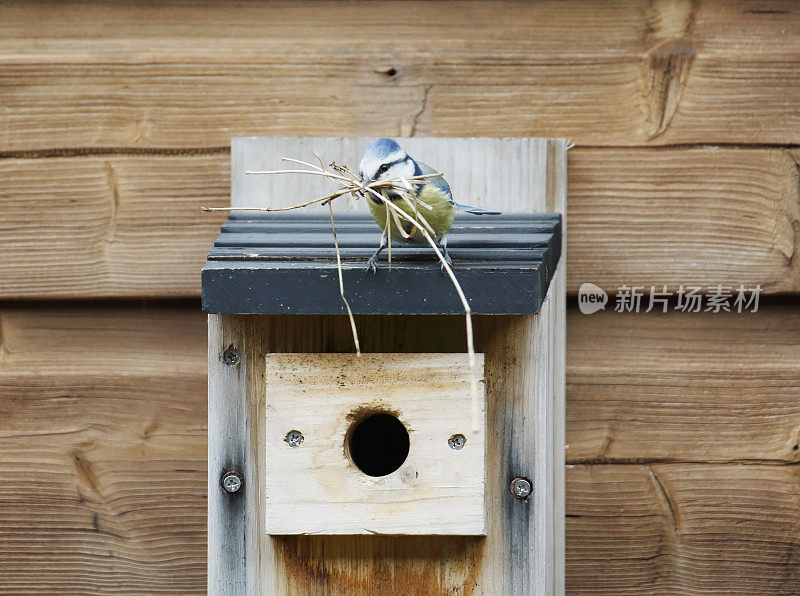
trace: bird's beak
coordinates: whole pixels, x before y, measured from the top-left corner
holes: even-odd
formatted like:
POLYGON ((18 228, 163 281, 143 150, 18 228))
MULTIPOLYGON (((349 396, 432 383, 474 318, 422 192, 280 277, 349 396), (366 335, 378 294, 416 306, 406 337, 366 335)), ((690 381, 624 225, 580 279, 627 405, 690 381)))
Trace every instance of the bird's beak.
POLYGON ((363 181, 360 188, 360 191, 363 193, 367 192, 366 188, 368 184, 369 184, 373 181, 371 179, 367 179, 363 181))

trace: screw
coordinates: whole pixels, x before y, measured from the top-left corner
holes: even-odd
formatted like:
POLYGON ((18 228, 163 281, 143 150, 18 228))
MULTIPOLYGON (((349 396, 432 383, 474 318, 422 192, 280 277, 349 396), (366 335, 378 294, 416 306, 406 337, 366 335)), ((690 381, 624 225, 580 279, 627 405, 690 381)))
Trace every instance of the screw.
POLYGON ((236 365, 239 361, 239 354, 237 350, 231 347, 224 351, 223 356, 223 362, 227 365, 231 366, 236 365))
POLYGON ((229 493, 236 493, 241 489, 243 482, 241 475, 236 472, 226 472, 221 479, 221 483, 224 490, 229 493))
POLYGON ((448 444, 451 449, 456 450, 460 450, 464 447, 466 440, 465 436, 462 434, 453 434, 448 440, 448 444))
POLYGON ((510 483, 510 490, 513 496, 517 499, 525 499, 532 493, 532 485, 528 479, 521 477, 517 477, 510 483))
POLYGON ((300 431, 294 430, 290 430, 286 435, 284 440, 289 446, 294 448, 300 446, 304 440, 304 437, 300 431))

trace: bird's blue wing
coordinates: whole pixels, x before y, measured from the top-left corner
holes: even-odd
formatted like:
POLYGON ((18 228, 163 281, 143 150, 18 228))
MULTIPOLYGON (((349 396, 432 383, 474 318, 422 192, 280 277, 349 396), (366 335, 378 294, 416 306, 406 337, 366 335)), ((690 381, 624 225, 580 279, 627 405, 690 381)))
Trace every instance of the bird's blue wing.
MULTIPOLYGON (((499 215, 500 212, 470 206, 454 202, 451 190, 448 184, 442 176, 438 176, 434 178, 426 179, 425 182, 434 186, 442 192, 447 197, 449 201, 455 205, 458 210, 477 215, 499 215)), ((422 174, 432 174, 438 172, 423 162, 417 162, 417 163, 422 174)))
MULTIPOLYGON (((420 181, 421 182, 420 186, 424 186, 425 184, 429 184, 435 187, 447 198, 450 203, 454 203, 451 190, 448 183, 446 181, 443 176, 436 176, 438 177, 425 179, 420 181)), ((421 174, 424 175, 437 173, 437 170, 422 162, 416 162, 419 167, 421 174)))

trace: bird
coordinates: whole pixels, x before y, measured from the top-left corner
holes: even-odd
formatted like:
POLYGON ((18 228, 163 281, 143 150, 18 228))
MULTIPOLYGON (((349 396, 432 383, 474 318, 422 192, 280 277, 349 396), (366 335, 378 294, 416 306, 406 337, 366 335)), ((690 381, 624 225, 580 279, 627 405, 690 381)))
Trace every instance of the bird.
MULTIPOLYGON (((410 181, 418 200, 417 209, 433 230, 432 238, 440 249, 447 264, 451 265, 452 261, 448 253, 446 236, 452 225, 457 211, 462 211, 475 215, 499 215, 498 211, 491 211, 454 202, 450 186, 441 174, 434 177, 410 181)), ((358 174, 362 181, 361 190, 365 190, 368 184, 379 181, 408 179, 412 177, 439 173, 434 168, 411 157, 394 139, 383 137, 374 141, 366 150, 360 162, 358 174)), ((388 237, 401 244, 424 244, 428 242, 419 231, 407 239, 399 230, 394 217, 389 216, 387 225, 387 207, 380 198, 367 191, 367 203, 372 216, 382 231, 379 247, 369 260, 367 266, 368 271, 376 272, 379 255, 388 246, 388 237)), ((381 188, 375 190, 414 219, 415 213, 413 202, 402 200, 402 195, 392 188, 381 188)), ((415 225, 397 216, 406 236, 414 232, 415 225)), ((439 265, 444 273, 444 263, 439 265)))

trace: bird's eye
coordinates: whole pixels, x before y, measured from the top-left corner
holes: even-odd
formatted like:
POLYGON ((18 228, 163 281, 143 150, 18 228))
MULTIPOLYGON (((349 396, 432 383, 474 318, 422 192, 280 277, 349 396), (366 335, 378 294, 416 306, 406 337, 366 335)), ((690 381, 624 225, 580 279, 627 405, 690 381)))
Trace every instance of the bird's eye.
POLYGON ((384 173, 389 169, 389 165, 387 164, 383 164, 379 167, 378 172, 379 173, 384 173))

